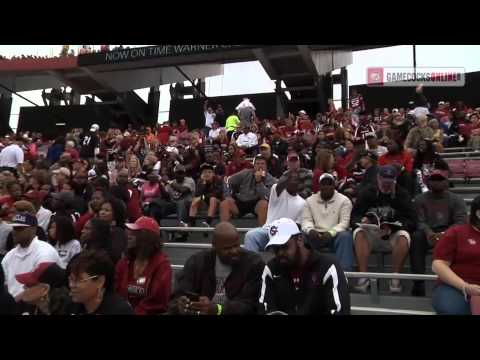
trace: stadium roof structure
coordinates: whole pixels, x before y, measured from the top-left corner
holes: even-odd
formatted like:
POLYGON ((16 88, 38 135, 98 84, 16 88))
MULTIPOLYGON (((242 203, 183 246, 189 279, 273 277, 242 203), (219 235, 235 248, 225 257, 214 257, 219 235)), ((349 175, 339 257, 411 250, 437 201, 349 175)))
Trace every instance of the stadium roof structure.
POLYGON ((274 80, 281 79, 285 81, 297 79, 311 78, 331 70, 330 68, 348 64, 352 59, 347 56, 353 51, 381 47, 377 45, 281 45, 277 46, 245 45, 159 45, 147 47, 116 50, 103 53, 96 53, 47 59, 32 59, 0 60, 0 83, 17 92, 65 86, 70 86, 83 95, 114 91, 119 92, 177 82, 187 80, 174 67, 179 66, 192 79, 223 74, 223 64, 237 62, 260 60, 268 74, 274 80), (329 59, 330 65, 324 64, 329 59))
POLYGON ((156 45, 145 47, 129 48, 72 56, 68 56, 46 59, 36 59, 28 58, 12 60, 0 60, 0 93, 19 92, 68 86, 72 88, 77 95, 94 95, 105 103, 110 103, 122 112, 135 113, 139 111, 146 114, 146 103, 133 90, 144 88, 153 88, 163 84, 182 83, 186 80, 199 79, 223 74, 223 65, 229 63, 259 60, 271 80, 276 80, 276 92, 282 109, 286 109, 289 103, 299 103, 298 106, 307 106, 326 101, 325 89, 329 83, 321 80, 334 69, 343 68, 352 63, 352 51, 382 47, 386 45, 156 45), (290 94, 290 100, 286 95, 287 90, 290 94))

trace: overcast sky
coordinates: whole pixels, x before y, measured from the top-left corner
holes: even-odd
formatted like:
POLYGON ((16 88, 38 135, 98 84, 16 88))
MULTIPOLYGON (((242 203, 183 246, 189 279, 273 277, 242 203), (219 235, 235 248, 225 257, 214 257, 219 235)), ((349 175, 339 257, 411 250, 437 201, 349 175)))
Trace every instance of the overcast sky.
MULTIPOLYGON (((274 84, 265 72, 259 62, 245 62, 241 63, 225 64, 224 69, 224 75, 206 79, 206 96, 225 96, 237 94, 274 92, 274 84)), ((434 67, 464 67, 467 72, 480 71, 480 45, 416 45, 417 66, 434 67)), ((357 52, 353 52, 353 64, 348 67, 349 86, 366 83, 366 71, 367 67, 390 66, 413 66, 413 54, 412 45, 405 45, 357 52)), ((16 55, 36 55, 41 56, 46 55, 50 56, 60 54, 62 45, 0 45, 0 55, 10 57, 16 55)), ((167 119, 170 98, 168 89, 170 85, 165 85, 160 88, 161 92, 160 111, 159 120, 167 119)), ((14 95, 12 107, 11 125, 14 129, 17 123, 20 106, 33 106, 14 95)), ((21 94, 39 105, 43 104, 39 91, 22 92, 21 94)), ((148 89, 136 91, 146 102, 148 89)), ((334 97, 340 101, 340 86, 336 86, 334 90, 334 97)), ((80 45, 71 45, 73 49, 78 49, 80 45)), ((149 45, 126 45, 131 47, 149 45)))

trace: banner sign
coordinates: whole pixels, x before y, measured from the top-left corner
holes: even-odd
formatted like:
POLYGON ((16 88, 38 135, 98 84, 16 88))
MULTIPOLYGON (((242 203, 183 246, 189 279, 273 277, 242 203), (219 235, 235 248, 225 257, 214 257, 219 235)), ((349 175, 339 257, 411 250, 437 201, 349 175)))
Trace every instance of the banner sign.
POLYGON ((78 56, 78 65, 80 66, 106 64, 110 64, 147 59, 180 56, 199 54, 204 54, 246 48, 251 46, 239 45, 156 45, 158 46, 132 48, 126 49, 120 49, 102 53, 93 53, 81 55, 78 56))

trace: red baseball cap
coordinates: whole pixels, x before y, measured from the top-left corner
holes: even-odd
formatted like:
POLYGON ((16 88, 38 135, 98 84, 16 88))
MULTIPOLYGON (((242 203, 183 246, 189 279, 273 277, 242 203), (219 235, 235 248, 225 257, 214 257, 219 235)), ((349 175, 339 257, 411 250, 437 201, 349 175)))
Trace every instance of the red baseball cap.
POLYGON ((21 274, 15 275, 16 280, 20 283, 27 286, 27 287, 31 287, 43 281, 39 280, 41 279, 47 269, 55 263, 51 262, 43 262, 38 265, 36 269, 30 272, 21 274))
POLYGON ((41 202, 43 201, 47 194, 45 191, 44 191, 31 190, 24 194, 24 196, 25 198, 38 201, 41 202))
POLYGON ((135 231, 141 230, 145 230, 150 231, 158 235, 160 235, 160 227, 156 220, 150 217, 142 216, 135 221, 135 223, 127 223, 126 226, 129 229, 135 231))

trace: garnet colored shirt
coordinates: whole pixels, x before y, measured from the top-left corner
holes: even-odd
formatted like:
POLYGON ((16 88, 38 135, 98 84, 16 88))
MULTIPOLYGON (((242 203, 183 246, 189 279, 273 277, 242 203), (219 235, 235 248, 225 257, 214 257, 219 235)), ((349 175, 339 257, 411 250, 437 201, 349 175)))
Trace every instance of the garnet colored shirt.
POLYGON ((480 232, 469 224, 454 226, 448 229, 438 242, 435 247, 433 256, 434 260, 442 260, 451 262, 451 270, 466 282, 472 283, 480 285, 480 232))
POLYGON ((410 173, 411 175, 413 168, 413 160, 412 156, 409 152, 405 151, 402 151, 401 153, 393 155, 389 153, 386 154, 380 157, 378 161, 378 165, 381 166, 388 165, 399 164, 403 167, 405 167, 406 171, 410 173))
POLYGON ((134 261, 129 260, 127 257, 123 257, 118 263, 116 267, 116 271, 115 292, 128 301, 134 309, 135 315, 152 315, 162 313, 166 311, 171 292, 172 276, 172 271, 170 263, 166 255, 161 252, 153 256, 149 261, 143 273, 138 279, 134 279, 134 261))

